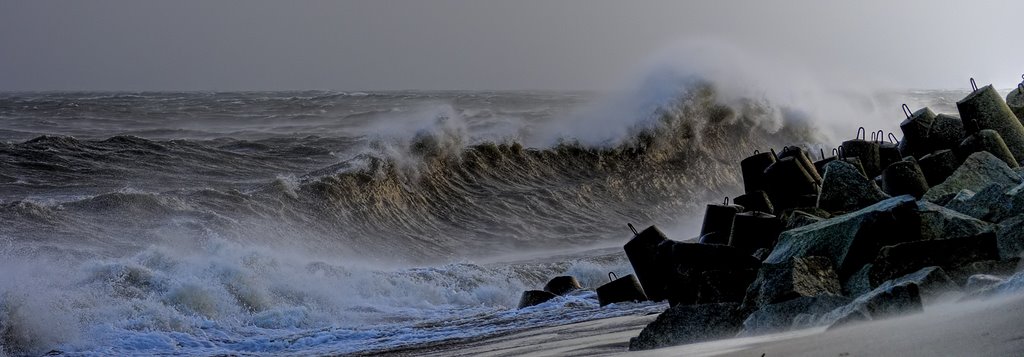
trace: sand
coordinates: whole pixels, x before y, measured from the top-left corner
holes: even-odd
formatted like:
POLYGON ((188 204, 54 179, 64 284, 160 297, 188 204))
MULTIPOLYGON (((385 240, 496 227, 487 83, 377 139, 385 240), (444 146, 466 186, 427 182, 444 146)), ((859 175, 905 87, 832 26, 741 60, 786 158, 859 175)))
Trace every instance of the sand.
POLYGON ((611 355, 652 356, 848 356, 1024 356, 1024 296, 1017 295, 1009 298, 943 304, 927 306, 925 312, 892 319, 871 322, 828 331, 818 328, 771 335, 723 340, 637 352, 627 352, 629 338, 636 336, 645 325, 654 319, 656 315, 620 317, 531 330, 482 340, 437 347, 429 351, 419 350, 413 354, 428 356, 594 356, 611 355))

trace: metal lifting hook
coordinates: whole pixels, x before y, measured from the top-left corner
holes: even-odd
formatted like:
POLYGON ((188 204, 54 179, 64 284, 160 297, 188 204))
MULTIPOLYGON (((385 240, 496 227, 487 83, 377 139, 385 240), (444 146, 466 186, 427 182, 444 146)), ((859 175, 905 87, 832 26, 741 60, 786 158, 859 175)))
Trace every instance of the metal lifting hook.
POLYGON ((899 140, 896 137, 891 131, 888 135, 890 142, 898 145, 899 144, 899 140))
POLYGON ((639 233, 635 227, 630 223, 627 223, 627 224, 630 229, 634 234, 634 235, 638 235, 639 233))
POLYGON ((609 272, 608 274, 609 280, 610 282, 615 280, 617 279, 617 275, 613 272, 609 272))
POLYGON ((855 139, 860 139, 862 134, 863 134, 863 139, 861 140, 867 140, 867 136, 866 131, 864 127, 859 127, 859 128, 855 137, 855 139))
POLYGON ((970 78, 970 81, 973 91, 977 91, 978 89, 977 85, 974 78, 970 78))
POLYGON ((902 107, 907 119, 908 119, 912 116, 912 112, 908 105, 907 104, 903 104, 902 107))

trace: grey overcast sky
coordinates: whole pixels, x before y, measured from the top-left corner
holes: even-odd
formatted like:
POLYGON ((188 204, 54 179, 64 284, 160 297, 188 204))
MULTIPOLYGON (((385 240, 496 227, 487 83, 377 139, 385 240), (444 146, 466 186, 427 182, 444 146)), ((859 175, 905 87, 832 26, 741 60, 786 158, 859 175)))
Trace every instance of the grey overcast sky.
POLYGON ((889 1, 659 1, 557 0, 261 1, 59 1, 1 0, 0 5, 0 90, 252 90, 309 89, 372 90, 399 89, 611 89, 648 57, 675 42, 692 38, 714 40, 828 75, 838 73, 883 80, 905 88, 963 88, 968 76, 1006 88, 1015 85, 1024 69, 1024 1, 945 0, 889 1))

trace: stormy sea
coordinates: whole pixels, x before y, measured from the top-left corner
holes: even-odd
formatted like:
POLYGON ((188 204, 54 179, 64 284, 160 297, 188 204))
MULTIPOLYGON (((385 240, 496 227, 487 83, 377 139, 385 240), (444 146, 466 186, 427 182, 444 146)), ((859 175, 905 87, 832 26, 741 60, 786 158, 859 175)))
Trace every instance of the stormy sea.
POLYGON ((704 206, 741 193, 740 160, 754 152, 801 142, 813 153, 830 152, 830 144, 855 135, 857 125, 877 124, 868 130, 898 131, 902 103, 946 111, 965 91, 837 92, 806 90, 779 91, 716 79, 657 74, 628 90, 612 92, 468 91, 343 92, 339 91, 98 93, 94 92, 1 93, 0 103, 0 355, 302 355, 394 353, 587 320, 661 312, 667 304, 623 303, 600 308, 591 290, 517 310, 520 292, 541 287, 550 276, 574 274, 587 289, 632 272, 620 246, 633 235, 626 226, 657 224, 679 241, 696 236, 704 206))

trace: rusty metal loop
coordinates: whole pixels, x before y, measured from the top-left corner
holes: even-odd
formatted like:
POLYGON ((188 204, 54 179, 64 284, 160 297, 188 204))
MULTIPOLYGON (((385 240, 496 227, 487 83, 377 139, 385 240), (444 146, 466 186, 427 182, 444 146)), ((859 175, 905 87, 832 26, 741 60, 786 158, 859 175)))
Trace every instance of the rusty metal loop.
POLYGON ((977 85, 974 78, 970 78, 970 81, 973 91, 977 91, 978 89, 977 85))
POLYGON ((859 128, 855 137, 855 139, 860 139, 861 137, 862 132, 863 134, 863 140, 865 140, 866 142, 867 138, 866 129, 863 127, 859 127, 859 128))
POLYGON ((609 272, 608 274, 609 280, 610 282, 616 280, 617 278, 616 274, 613 273, 615 272, 609 272))
POLYGON ((903 104, 902 107, 903 110, 907 118, 909 119, 912 115, 913 114, 911 110, 907 104, 903 104))
POLYGON ((882 143, 884 140, 884 131, 882 130, 878 130, 876 136, 877 142, 882 143))

